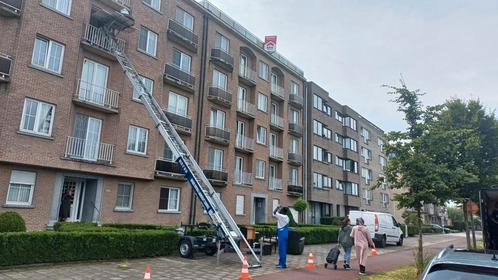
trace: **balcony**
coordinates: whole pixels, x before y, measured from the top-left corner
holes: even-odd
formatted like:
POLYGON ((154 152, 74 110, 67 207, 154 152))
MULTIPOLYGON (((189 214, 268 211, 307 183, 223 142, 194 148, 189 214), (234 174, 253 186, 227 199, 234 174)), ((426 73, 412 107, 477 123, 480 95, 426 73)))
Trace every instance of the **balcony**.
POLYGON ((298 137, 302 137, 303 133, 303 126, 299 124, 293 123, 289 123, 288 125, 288 129, 289 133, 293 135, 298 137))
POLYGON ((163 110, 166 115, 168 119, 175 128, 178 133, 180 134, 187 135, 191 135, 192 131, 192 121, 191 117, 179 115, 173 112, 170 112, 166 109, 163 110))
POLYGON ((277 178, 273 177, 270 177, 269 180, 269 190, 274 191, 281 191, 283 190, 282 183, 282 179, 277 178))
POLYGON ((288 155, 288 160, 289 164, 295 165, 297 166, 301 166, 303 163, 303 156, 301 154, 289 152, 288 155))
POLYGON ((284 119, 281 117, 277 115, 272 113, 270 116, 270 125, 275 129, 280 130, 278 131, 283 131, 284 125, 284 119))
POLYGON ((255 117, 256 107, 255 105, 245 101, 241 99, 238 99, 237 102, 237 113, 245 117, 253 119, 255 117))
POLYGON ((289 104, 295 107, 299 108, 303 108, 304 102, 303 96, 302 98, 301 96, 294 94, 290 94, 289 97, 289 104))
POLYGON ((297 182, 289 182, 287 189, 287 194, 290 196, 298 197, 302 197, 303 195, 303 186, 298 185, 297 182))
POLYGON ((270 146, 270 159, 276 160, 279 161, 283 161, 283 149, 279 147, 271 145, 270 146))
POLYGON ((102 87, 80 80, 78 80, 78 89, 73 98, 73 102, 81 106, 93 109, 104 112, 113 113, 119 113, 118 109, 119 97, 121 95, 117 91, 102 87))
POLYGON ((119 38, 114 41, 110 37, 106 35, 102 29, 86 23, 84 32, 81 41, 82 45, 89 51, 97 54, 98 55, 102 55, 110 59, 114 59, 113 51, 116 50, 120 52, 124 52, 125 46, 125 41, 119 38))
POLYGON ((227 92, 227 91, 220 88, 211 86, 209 89, 207 99, 217 104, 225 107, 230 108, 232 103, 232 97, 231 93, 227 92))
POLYGON ((195 34, 193 32, 174 20, 170 19, 169 21, 167 35, 168 39, 181 45, 193 52, 197 53, 198 45, 198 36, 195 34))
POLYGON ((185 179, 183 172, 181 168, 178 163, 175 162, 170 159, 169 159, 160 158, 156 160, 155 171, 155 177, 158 178, 166 178, 176 180, 180 180, 184 181, 185 179))
POLYGON ((240 68, 239 71, 239 81, 244 84, 248 86, 256 86, 256 73, 254 70, 247 67, 243 68, 240 68))
POLYGON ((1 53, 0 54, 0 83, 6 83, 10 82, 10 75, 12 63, 12 59, 8 56, 1 53))
POLYGON ((221 49, 216 48, 212 48, 214 49, 211 49, 211 61, 215 64, 222 68, 231 73, 233 71, 234 63, 234 58, 228 53, 221 49))
POLYGON ((254 152, 254 139, 247 137, 243 135, 237 134, 236 137, 235 148, 240 151, 242 152, 246 152, 250 153, 254 152))
POLYGON ((189 73, 185 72, 179 68, 175 65, 171 64, 165 64, 165 70, 163 78, 164 82, 165 82, 178 87, 191 93, 194 93, 195 89, 195 77, 189 73))
POLYGON ((285 92, 284 88, 280 86, 275 84, 271 84, 271 94, 276 100, 283 101, 285 97, 284 96, 284 92, 285 92))
POLYGON ((248 186, 252 186, 252 173, 250 173, 239 171, 235 171, 234 174, 234 182, 232 182, 236 185, 248 186))
POLYGON ((89 142, 85 139, 68 136, 65 149, 64 158, 100 164, 111 165, 113 161, 113 157, 114 145, 110 144, 102 143, 97 143, 89 142))
POLYGON ((0 0, 0 16, 11 17, 18 17, 21 15, 22 9, 21 11, 22 5, 22 0, 0 0))
POLYGON ((229 145, 230 141, 230 133, 228 129, 209 126, 207 126, 206 129, 206 140, 215 143, 223 145, 229 145))
POLYGON ((356 195, 352 195, 344 193, 344 204, 345 206, 356 207, 360 207, 361 203, 361 199, 360 197, 356 195))
POLYGON ((203 171, 205 175, 208 179, 212 185, 216 186, 223 187, 227 185, 228 178, 228 174, 225 169, 218 166, 215 166, 211 164, 209 164, 207 169, 204 169, 203 171))

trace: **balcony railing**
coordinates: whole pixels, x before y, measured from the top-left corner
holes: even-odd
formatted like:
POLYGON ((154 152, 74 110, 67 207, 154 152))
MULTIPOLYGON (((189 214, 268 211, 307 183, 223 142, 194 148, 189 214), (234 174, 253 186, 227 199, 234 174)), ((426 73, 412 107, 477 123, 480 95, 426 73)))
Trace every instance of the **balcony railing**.
POLYGON ((218 48, 215 48, 211 49, 211 58, 214 63, 228 71, 231 72, 233 71, 234 63, 234 59, 230 54, 223 50, 218 48))
POLYGON ((242 82, 250 86, 252 86, 256 85, 256 71, 248 67, 240 67, 239 70, 239 77, 240 77, 242 82))
POLYGON ((237 134, 236 136, 236 140, 235 147, 242 150, 250 151, 254 151, 254 139, 250 138, 240 134, 237 134))
POLYGON ((289 103, 294 106, 301 108, 303 107, 304 101, 303 97, 300 96, 295 94, 290 94, 289 97, 289 103))
POLYGON ((0 82, 9 82, 10 80, 10 76, 12 61, 12 59, 8 56, 1 53, 0 54, 0 82))
POLYGON ((198 44, 198 36, 190 30, 186 28, 182 25, 174 20, 170 19, 168 27, 168 38, 182 45, 192 51, 197 52, 198 44))
POLYGON ((278 98, 282 100, 284 99, 284 92, 285 92, 284 88, 276 84, 271 83, 271 94, 278 98))
POLYGON ((162 158, 160 158, 156 160, 155 170, 156 172, 156 177, 166 177, 174 179, 183 180, 184 180, 184 174, 179 164, 170 159, 162 158))
POLYGON ((232 97, 231 93, 223 89, 216 87, 212 86, 209 88, 208 95, 208 100, 210 100, 213 102, 223 106, 230 107, 232 102, 232 97))
POLYGON ((182 70, 177 66, 173 64, 166 64, 165 67, 165 72, 164 77, 166 81, 171 81, 174 85, 178 85, 190 91, 194 91, 195 81, 195 77, 189 73, 182 70))
POLYGON ((99 161, 108 164, 112 164, 113 158, 114 145, 110 144, 89 142, 85 139, 68 136, 66 146, 65 153, 65 157, 68 158, 89 161, 97 162, 99 161))
POLYGON ((207 126, 206 129, 206 138, 207 140, 221 144, 228 145, 230 141, 230 133, 228 129, 224 128, 220 128, 211 126, 207 126))
POLYGON ((283 129, 284 125, 284 119, 281 117, 277 115, 272 113, 270 117, 270 124, 271 124, 281 129, 283 129))
POLYGON ((245 115, 253 118, 255 115, 256 107, 255 105, 245 101, 241 99, 238 99, 237 102, 237 111, 245 115))
POLYGON ((165 113, 168 119, 173 125, 178 130, 185 133, 190 134, 192 130, 192 120, 190 116, 186 116, 178 115, 177 113, 169 111, 167 108, 163 110, 165 113))
POLYGON ((94 105, 105 108, 110 110, 117 111, 119 102, 119 92, 117 91, 102 87, 86 82, 82 80, 79 80, 78 89, 75 95, 75 99, 79 101, 94 105))
POLYGON ((252 173, 243 172, 239 171, 236 170, 234 173, 234 184, 241 185, 248 185, 248 186, 252 185, 252 173))
POLYGON ((299 124, 295 123, 290 123, 288 124, 289 132, 290 133, 296 136, 302 136, 303 134, 303 126, 299 124))
POLYGON ((82 39, 89 44, 110 53, 114 50, 118 51, 123 52, 125 48, 125 41, 121 39, 116 39, 116 41, 112 40, 110 37, 105 34, 103 30, 90 24, 85 24, 85 31, 82 39))
POLYGON ((283 149, 279 147, 271 145, 270 146, 270 157, 281 160, 283 159, 283 149))
POLYGON ((22 0, 0 0, 0 15, 2 15, 10 17, 16 17, 21 15, 22 0))
POLYGON ((296 182, 289 182, 287 189, 288 195, 293 196, 302 196, 303 194, 303 186, 298 185, 298 183, 296 182))
POLYGON ((303 157, 302 155, 297 153, 289 152, 288 155, 288 160, 290 164, 297 165, 302 165, 303 161, 303 157))
POLYGON ((274 178, 275 177, 270 177, 269 180, 269 190, 276 190, 281 191, 283 189, 282 186, 282 179, 274 178))
POLYGON ((209 163, 207 169, 206 167, 203 171, 205 175, 213 184, 218 185, 226 185, 226 183, 228 179, 228 174, 226 170, 221 166, 216 164, 210 163, 209 163))

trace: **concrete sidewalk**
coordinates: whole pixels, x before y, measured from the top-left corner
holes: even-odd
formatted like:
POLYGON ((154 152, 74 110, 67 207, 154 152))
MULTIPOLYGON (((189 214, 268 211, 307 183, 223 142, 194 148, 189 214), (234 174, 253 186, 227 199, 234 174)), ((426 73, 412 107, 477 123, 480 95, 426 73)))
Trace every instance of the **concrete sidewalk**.
MULTIPOLYGON (((323 263, 318 264, 318 268, 310 271, 305 269, 294 269, 286 270, 276 273, 269 274, 259 277, 255 277, 254 279, 259 280, 282 279, 290 280, 297 279, 307 279, 311 280, 330 279, 353 280, 358 279, 358 273, 359 269, 356 260, 352 260, 351 263, 354 270, 348 271, 342 269, 342 262, 338 265, 339 267, 337 271, 330 268, 326 269, 324 268, 323 263)), ((394 252, 388 253, 374 257, 369 257, 367 264, 367 274, 373 274, 383 272, 397 268, 401 266, 414 263, 415 257, 415 250, 412 248, 394 252)), ((465 247, 466 243, 464 238, 458 238, 448 241, 425 246, 424 247, 424 255, 433 255, 452 244, 458 247, 465 247)))

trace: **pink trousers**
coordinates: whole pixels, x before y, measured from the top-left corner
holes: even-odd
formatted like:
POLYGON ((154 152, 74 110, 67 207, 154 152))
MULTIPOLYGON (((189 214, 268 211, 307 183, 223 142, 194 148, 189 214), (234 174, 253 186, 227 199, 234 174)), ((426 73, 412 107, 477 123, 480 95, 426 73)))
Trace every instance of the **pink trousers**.
POLYGON ((366 266, 367 262, 368 252, 368 246, 363 247, 357 246, 355 246, 356 250, 356 255, 359 265, 361 265, 366 266))

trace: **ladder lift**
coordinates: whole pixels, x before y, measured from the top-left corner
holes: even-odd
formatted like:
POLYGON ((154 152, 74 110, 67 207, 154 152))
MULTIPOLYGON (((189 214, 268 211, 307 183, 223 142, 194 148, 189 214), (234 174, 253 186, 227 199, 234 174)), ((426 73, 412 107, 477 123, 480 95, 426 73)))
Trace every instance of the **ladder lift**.
MULTIPOLYGON (((139 97, 144 105, 162 137, 173 153, 174 157, 184 173, 185 177, 192 187, 208 216, 211 224, 215 226, 218 237, 228 242, 235 251, 242 263, 246 260, 237 242, 244 243, 253 257, 254 261, 249 262, 249 268, 254 268, 261 267, 261 262, 257 255, 243 234, 206 177, 198 164, 195 160, 156 100, 147 89, 138 74, 133 65, 123 51, 112 49, 112 53, 121 66, 136 92, 140 93, 139 97)), ((115 20, 111 20, 103 29, 112 41, 117 45, 114 33, 129 28, 133 25, 128 25, 118 24, 115 20)))

